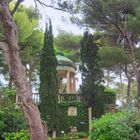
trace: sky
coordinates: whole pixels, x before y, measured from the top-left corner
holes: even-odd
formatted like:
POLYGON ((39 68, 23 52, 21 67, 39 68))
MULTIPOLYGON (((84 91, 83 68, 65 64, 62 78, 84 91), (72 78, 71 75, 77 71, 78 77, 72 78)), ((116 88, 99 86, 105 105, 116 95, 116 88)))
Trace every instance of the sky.
MULTIPOLYGON (((70 18, 69 20, 70 15, 67 13, 62 11, 51 9, 53 8, 44 7, 44 8, 39 4, 38 3, 38 8, 42 16, 42 18, 40 22, 40 25, 43 30, 45 29, 45 24, 47 19, 47 22, 50 17, 51 19, 53 28, 53 32, 54 36, 57 36, 59 32, 59 30, 64 30, 64 31, 72 33, 78 35, 82 35, 84 31, 84 29, 83 28, 79 28, 79 27, 71 23, 70 18)), ((76 74, 77 79, 76 84, 76 88, 78 91, 80 84, 81 86, 82 81, 81 79, 81 75, 78 71, 76 74)), ((23 3, 24 5, 29 6, 35 6, 34 0, 25 0, 23 3)), ((42 2, 44 1, 47 5, 46 1, 48 0, 41 0, 42 2)))
MULTIPOLYGON (((73 33, 74 34, 79 35, 83 34, 84 30, 83 28, 79 28, 79 27, 71 23, 71 21, 69 19, 70 15, 68 13, 61 11, 52 9, 52 8, 45 7, 43 8, 39 3, 37 6, 42 16, 42 18, 40 22, 40 25, 43 30, 44 30, 46 21, 48 21, 49 17, 50 19, 51 17, 53 28, 54 37, 55 35, 56 37, 59 32, 59 30, 62 30, 73 33)), ((24 0, 23 4, 27 6, 35 6, 34 0, 24 0)), ((44 1, 45 4, 48 4, 48 0, 40 0, 43 2, 44 1)))

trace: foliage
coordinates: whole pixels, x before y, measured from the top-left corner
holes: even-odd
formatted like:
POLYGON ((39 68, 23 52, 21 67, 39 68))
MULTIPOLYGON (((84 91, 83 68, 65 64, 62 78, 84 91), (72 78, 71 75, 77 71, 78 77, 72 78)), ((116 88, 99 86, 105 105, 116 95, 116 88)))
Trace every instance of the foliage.
POLYGON ((115 114, 110 114, 110 113, 103 116, 99 119, 94 120, 93 123, 93 129, 89 136, 90 140, 135 140, 133 139, 138 140, 140 139, 140 123, 139 114, 138 112, 122 111, 124 112, 119 112, 115 114))
POLYGON ((68 101, 67 101, 65 102, 59 103, 58 106, 58 112, 59 110, 58 119, 58 125, 57 130, 60 135, 62 130, 63 131, 67 134, 69 131, 70 133, 70 128, 71 126, 74 127, 76 126, 77 127, 77 131, 79 132, 83 131, 81 132, 87 132, 88 130, 88 111, 84 104, 81 102, 74 101, 76 102, 68 101), (77 107, 77 116, 68 116, 68 107, 72 107, 71 106, 73 107, 77 107))
POLYGON ((82 138, 86 138, 88 136, 86 132, 78 132, 73 134, 75 135, 74 136, 79 138, 77 139, 82 138))
POLYGON ((63 31, 59 33, 57 37, 56 37, 54 42, 55 44, 55 48, 57 49, 56 53, 63 52, 64 55, 69 58, 75 62, 79 62, 80 56, 80 51, 79 53, 80 45, 81 36, 78 36, 71 33, 68 33, 63 31))
POLYGON ((4 88, 0 89, 0 139, 2 139, 2 135, 5 133, 9 133, 18 131, 22 129, 26 129, 27 127, 25 122, 26 122, 23 116, 23 114, 20 109, 20 107, 15 104, 15 90, 13 89, 4 88))
MULTIPOLYGON (((135 64, 136 65, 134 61, 136 57, 135 53, 133 56, 134 50, 139 43, 139 37, 140 33, 138 29, 139 29, 140 9, 140 5, 139 7, 140 2, 137 0, 105 0, 107 1, 99 0, 91 0, 85 1, 87 0, 80 0, 82 1, 77 0, 77 1, 82 4, 80 6, 78 5, 80 12, 81 10, 83 24, 84 23, 93 29, 98 30, 108 37, 104 38, 108 39, 109 44, 115 44, 115 46, 122 47, 125 51, 126 54, 131 61, 133 66, 133 67, 129 72, 129 66, 122 66, 125 67, 125 71, 129 85, 131 84, 132 75, 136 75, 131 72, 137 71, 138 70, 133 68, 135 67, 139 68, 138 64, 136 67, 135 64)), ((130 90, 130 86, 128 86, 127 95, 128 102, 129 100, 130 90)), ((108 61, 107 65, 108 65, 110 61, 108 61)), ((115 52, 111 54, 115 54, 115 52)), ((139 91, 137 91, 138 95, 139 91)))
MULTIPOLYGON (((14 19, 18 28, 19 36, 19 40, 20 46, 22 43, 22 45, 28 42, 27 40, 29 39, 33 32, 34 31, 38 30, 39 28, 38 24, 40 17, 40 13, 36 11, 35 10, 33 7, 26 8, 25 6, 21 5, 20 6, 18 10, 14 15, 14 19), (23 19, 24 17, 24 21, 23 19)), ((37 41, 35 40, 34 40, 35 42, 37 41)))
POLYGON ((29 140, 30 136, 29 138, 29 132, 26 130, 22 130, 19 132, 5 133, 4 136, 5 140, 18 140, 16 139, 25 140, 29 140))
POLYGON ((116 95, 116 91, 114 89, 110 88, 105 88, 104 92, 105 94, 109 94, 116 95))
POLYGON ((25 6, 21 5, 20 6, 17 11, 14 15, 14 19, 16 23, 18 29, 19 37, 19 43, 20 51, 22 62, 23 65, 25 66, 27 75, 29 79, 30 86, 35 85, 37 81, 36 78, 37 73, 38 75, 39 67, 39 60, 41 52, 41 50, 43 46, 43 33, 39 26, 40 13, 37 13, 39 12, 34 9, 36 8, 30 7, 26 8, 25 6), (23 19, 24 17, 24 21, 23 19))
POLYGON ((19 38, 20 40, 18 41, 22 43, 25 42, 26 39, 31 35, 33 30, 32 29, 34 28, 34 24, 36 23, 32 23, 36 21, 33 21, 31 22, 29 19, 28 15, 24 12, 18 12, 16 13, 14 19, 15 17, 15 21, 18 26, 19 34, 19 38), (24 17, 24 21, 23 19, 24 17))
MULTIPOLYGON (((82 138, 87 138, 87 136, 88 136, 86 132, 75 132, 73 133, 65 134, 62 136, 58 137, 59 140, 78 140, 82 138)), ((51 138, 51 140, 52 140, 52 139, 51 138)))
POLYGON ((99 61, 100 59, 98 51, 99 49, 95 42, 94 37, 94 36, 88 33, 88 31, 87 30, 84 34, 83 38, 81 42, 81 51, 80 49, 81 55, 81 63, 80 70, 82 74, 82 82, 81 91, 85 99, 85 102, 87 106, 94 106, 96 103, 96 97, 101 95, 104 89, 104 87, 100 85, 102 81, 103 75, 102 70, 100 68, 99 61))
POLYGON ((122 48, 114 47, 102 47, 99 49, 100 59, 101 63, 100 61, 102 67, 107 68, 108 68, 112 69, 117 67, 118 65, 123 64, 129 64, 131 62, 129 58, 125 52, 122 48))
MULTIPOLYGON (((19 45, 20 55, 22 60, 22 64, 26 67, 25 68, 30 85, 31 87, 32 85, 36 88, 37 87, 38 89, 38 86, 35 86, 38 84, 37 80, 37 76, 39 69, 39 59, 42 47, 43 47, 43 33, 39 26, 40 13, 37 11, 32 7, 28 7, 28 8, 22 5, 20 5, 18 9, 14 15, 13 18, 16 23, 18 29, 19 41, 19 45), (24 21, 23 19, 24 17, 24 21)), ((9 80, 8 70, 7 66, 3 60, 3 57, 1 53, 0 54, 0 71, 4 76, 7 81, 9 80)), ((2 33, 1 24, 0 26, 0 38, 1 38, 3 34, 2 33)), ((15 4, 16 3, 10 3, 12 8, 12 10, 15 4)))
POLYGON ((58 81, 56 71, 57 62, 54 51, 53 45, 53 41, 52 26, 50 21, 49 23, 49 29, 46 24, 46 28, 44 38, 44 48, 43 46, 40 62, 40 86, 39 90, 41 102, 40 104, 40 108, 42 119, 46 121, 48 125, 49 129, 51 131, 56 128, 57 122, 56 123, 57 117, 57 105, 58 87, 58 81))
POLYGON ((96 98, 96 103, 93 107, 93 116, 96 118, 102 117, 100 116, 103 115, 107 110, 110 105, 115 105, 116 101, 116 92, 114 90, 105 88, 102 94, 97 95, 96 98))
MULTIPOLYGON (((79 9, 83 16, 81 17, 83 18, 82 21, 90 26, 90 27, 103 30, 110 30, 108 31, 114 30, 111 28, 116 28, 115 24, 123 24, 124 20, 127 21, 129 21, 129 16, 132 17, 133 17, 133 21, 130 17, 130 23, 134 23, 134 18, 137 23, 138 19, 137 21, 135 16, 138 15, 136 16, 140 15, 136 13, 138 13, 139 3, 139 1, 137 0, 115 0, 117 1, 111 0, 104 1, 100 0, 89 0, 88 2, 84 0, 79 1, 77 0, 79 2, 77 6, 79 7, 79 9)), ((133 27, 138 24, 136 23, 134 24, 133 25, 133 27)))

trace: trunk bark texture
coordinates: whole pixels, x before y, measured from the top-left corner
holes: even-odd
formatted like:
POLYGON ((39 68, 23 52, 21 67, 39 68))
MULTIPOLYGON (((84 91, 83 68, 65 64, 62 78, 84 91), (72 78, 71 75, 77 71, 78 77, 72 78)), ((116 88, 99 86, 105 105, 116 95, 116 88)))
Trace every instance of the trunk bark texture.
POLYGON ((129 68, 126 64, 123 69, 126 77, 127 79, 127 97, 126 100, 128 105, 130 102, 131 89, 132 79, 133 75, 134 77, 134 72, 133 71, 129 71, 129 68))
POLYGON ((127 104, 131 103, 130 102, 130 98, 131 90, 131 83, 132 79, 130 78, 128 78, 127 93, 127 104))
POLYGON ((16 92, 21 102, 23 110, 29 126, 29 131, 31 136, 31 140, 47 140, 47 132, 46 128, 42 123, 39 112, 37 107, 33 101, 31 95, 31 91, 29 86, 24 68, 22 64, 21 63, 20 55, 19 55, 18 36, 17 28, 16 26, 11 15, 7 1, 8 0, 1 0, 0 3, 0 17, 2 25, 3 25, 5 38, 5 43, 8 46, 6 51, 7 55, 7 61, 9 68, 10 76, 12 77, 13 81, 14 84, 16 88, 16 92))

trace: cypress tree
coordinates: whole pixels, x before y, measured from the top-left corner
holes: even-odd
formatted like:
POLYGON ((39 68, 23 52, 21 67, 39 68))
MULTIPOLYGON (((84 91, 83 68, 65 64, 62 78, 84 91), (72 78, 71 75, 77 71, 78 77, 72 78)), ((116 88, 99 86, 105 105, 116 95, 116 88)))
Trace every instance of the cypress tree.
POLYGON ((42 51, 40 63, 40 86, 39 90, 41 102, 40 105, 40 110, 42 118, 42 119, 46 121, 49 129, 49 131, 53 131, 56 127, 57 121, 57 111, 56 107, 58 95, 58 82, 56 69, 57 67, 57 61, 55 55, 53 44, 53 38, 51 21, 49 19, 49 28, 46 23, 46 29, 44 35, 44 45, 42 51))
POLYGON ((87 30, 84 34, 83 39, 81 41, 81 51, 80 49, 81 55, 81 64, 80 69, 82 76, 82 84, 80 88, 85 100, 84 100, 86 104, 89 107, 93 107, 93 105, 95 110, 95 108, 97 99, 101 94, 103 90, 103 86, 101 86, 102 79, 103 77, 103 73, 101 69, 100 68, 99 62, 100 58, 98 52, 99 49, 95 42, 94 36, 88 33, 88 31, 87 30))

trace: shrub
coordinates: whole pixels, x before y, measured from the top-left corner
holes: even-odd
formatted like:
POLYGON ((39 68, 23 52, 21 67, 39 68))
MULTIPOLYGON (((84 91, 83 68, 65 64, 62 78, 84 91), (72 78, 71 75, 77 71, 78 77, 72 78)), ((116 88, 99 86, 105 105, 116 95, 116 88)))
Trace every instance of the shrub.
POLYGON ((89 139, 92 140, 139 140, 140 138, 139 131, 140 133, 140 123, 139 114, 135 112, 119 112, 115 114, 107 114, 103 116, 99 119, 94 120, 93 124, 93 128, 91 133, 90 134, 89 139))
POLYGON ((105 89, 104 90, 102 94, 97 94, 96 97, 96 101, 93 107, 93 115, 95 118, 99 118, 107 111, 108 107, 108 105, 115 105, 116 99, 116 94, 113 89, 107 88, 105 89))
POLYGON ((85 132, 78 132, 74 134, 76 135, 74 136, 77 136, 79 138, 86 138, 87 137, 87 133, 85 132))
POLYGON ((62 130, 63 131, 66 135, 69 131, 70 133, 71 126, 73 126, 77 127, 77 131, 81 131, 86 132, 88 131, 88 113, 87 109, 83 103, 82 102, 72 101, 74 102, 70 101, 72 102, 65 101, 67 102, 59 103, 58 106, 58 112, 59 112, 58 116, 58 120, 57 131, 59 134, 60 135, 62 130), (71 107, 69 106, 73 106, 77 108, 77 116, 68 116, 68 107, 71 107))
POLYGON ((5 140, 19 140, 17 139, 24 140, 29 140, 29 134, 27 130, 22 130, 19 132, 5 133, 4 136, 5 140))
POLYGON ((2 88, 0 90, 0 140, 4 140, 3 139, 2 135, 5 133, 8 133, 15 132, 19 131, 23 129, 27 129, 26 123, 24 122, 26 122, 23 114, 20 108, 20 107, 15 104, 15 91, 14 89, 2 88))

